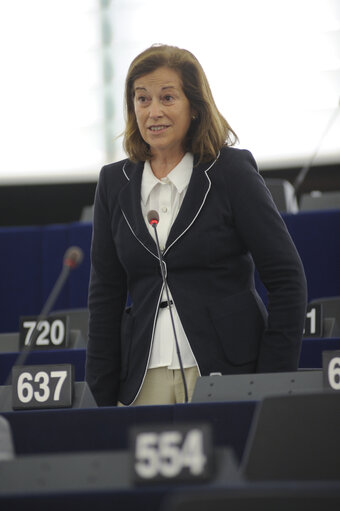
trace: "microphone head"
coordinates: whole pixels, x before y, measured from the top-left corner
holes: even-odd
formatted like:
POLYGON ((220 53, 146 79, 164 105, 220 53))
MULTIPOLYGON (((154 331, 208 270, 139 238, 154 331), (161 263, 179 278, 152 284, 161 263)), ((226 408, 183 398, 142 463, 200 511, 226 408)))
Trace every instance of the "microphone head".
POLYGON ((159 215, 157 211, 153 210, 152 210, 147 213, 147 219, 150 225, 151 223, 152 227, 153 225, 157 225, 159 222, 159 215))
POLYGON ((82 249, 76 246, 70 246, 66 251, 64 255, 63 261, 63 265, 68 267, 71 269, 75 269, 82 262, 83 258, 83 253, 82 249))

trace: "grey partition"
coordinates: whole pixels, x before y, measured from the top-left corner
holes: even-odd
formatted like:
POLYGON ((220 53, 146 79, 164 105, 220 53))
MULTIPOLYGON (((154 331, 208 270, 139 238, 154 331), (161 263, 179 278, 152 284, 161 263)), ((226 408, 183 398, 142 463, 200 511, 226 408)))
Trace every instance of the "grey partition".
POLYGON ((265 373, 233 375, 214 375, 201 377, 197 380, 193 395, 192 402, 244 401, 256 400, 260 400, 267 396, 280 395, 291 395, 297 393, 319 392, 323 390, 323 374, 321 370, 300 370, 300 371, 280 373, 265 373))
MULTIPOLYGON (((8 333, 0 334, 0 353, 11 353, 20 351, 19 342, 19 333, 8 333)), ((85 348, 86 342, 84 335, 80 330, 72 329, 69 332, 68 345, 67 347, 72 349, 73 348, 77 349, 81 348, 85 348)))

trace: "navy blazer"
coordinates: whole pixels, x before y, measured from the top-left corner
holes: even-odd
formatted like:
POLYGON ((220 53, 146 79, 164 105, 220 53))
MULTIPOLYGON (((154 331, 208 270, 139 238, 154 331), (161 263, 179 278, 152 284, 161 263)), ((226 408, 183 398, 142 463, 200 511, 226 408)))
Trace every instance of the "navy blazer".
MULTIPOLYGON (((306 282, 302 264, 293 242, 250 153, 244 150, 224 146, 215 161, 195 166, 182 206, 170 232, 164 252, 168 285, 198 366, 201 375, 217 372, 224 374, 297 370, 306 308, 306 282), (256 291, 254 283, 254 263, 268 293, 267 309, 256 291)), ((135 400, 146 373, 163 286, 155 242, 149 232, 141 211, 141 181, 144 164, 124 160, 102 168, 96 192, 91 257, 91 271, 89 291, 89 336, 87 352, 86 377, 98 405, 115 405, 118 400, 127 405, 135 400), (128 294, 131 300, 131 307, 125 308, 128 294)))

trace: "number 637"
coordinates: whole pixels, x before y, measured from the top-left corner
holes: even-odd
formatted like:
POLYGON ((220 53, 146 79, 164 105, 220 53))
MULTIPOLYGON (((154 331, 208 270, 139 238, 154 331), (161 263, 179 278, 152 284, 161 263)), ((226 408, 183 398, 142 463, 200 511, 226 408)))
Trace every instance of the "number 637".
POLYGON ((63 370, 58 371, 51 371, 50 375, 44 371, 37 372, 34 377, 28 372, 21 373, 17 382, 17 393, 19 400, 23 403, 29 403, 33 398, 39 402, 46 402, 49 398, 51 393, 50 384, 50 378, 58 379, 53 394, 53 400, 57 402, 60 398, 60 395, 63 384, 67 376, 67 371, 63 370), (38 384, 38 390, 35 390, 31 382, 38 384))

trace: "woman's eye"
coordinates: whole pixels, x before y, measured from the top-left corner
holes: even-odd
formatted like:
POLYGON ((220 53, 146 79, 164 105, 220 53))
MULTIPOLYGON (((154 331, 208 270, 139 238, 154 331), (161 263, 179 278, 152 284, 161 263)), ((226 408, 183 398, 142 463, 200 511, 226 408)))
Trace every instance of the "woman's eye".
POLYGON ((174 98, 170 95, 165 95, 167 96, 163 96, 165 97, 163 98, 165 102, 171 102, 173 99, 174 98))

